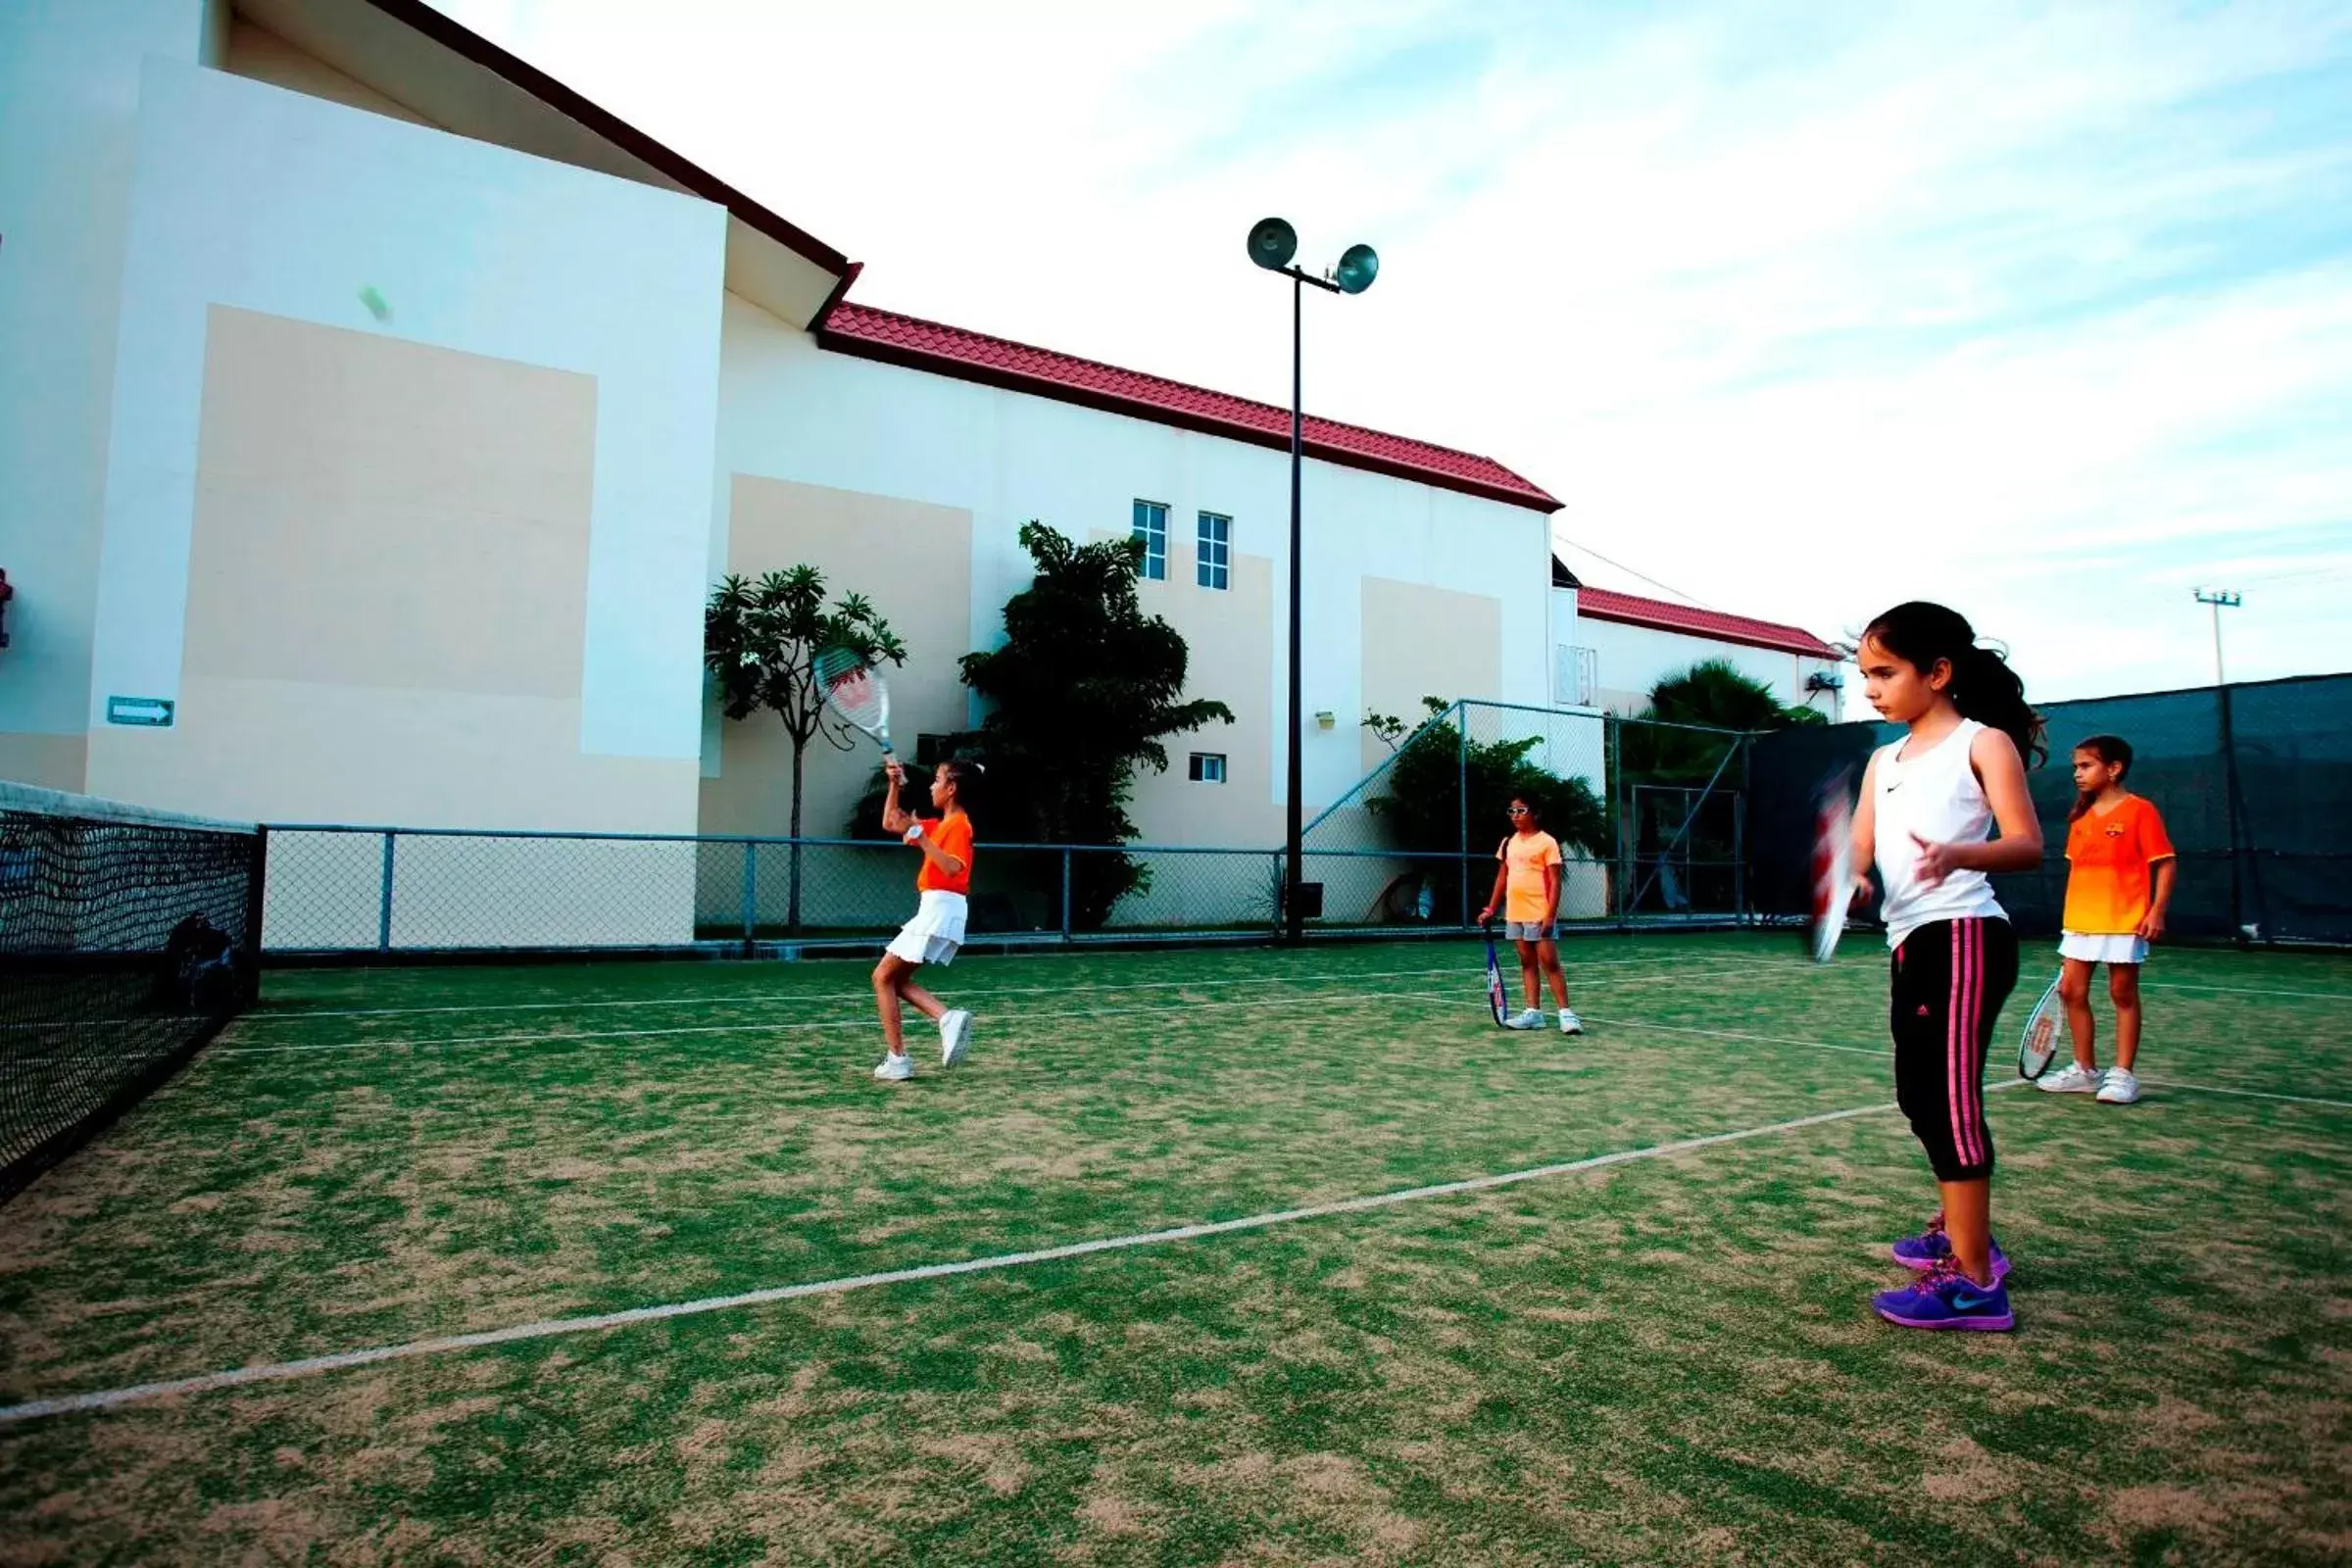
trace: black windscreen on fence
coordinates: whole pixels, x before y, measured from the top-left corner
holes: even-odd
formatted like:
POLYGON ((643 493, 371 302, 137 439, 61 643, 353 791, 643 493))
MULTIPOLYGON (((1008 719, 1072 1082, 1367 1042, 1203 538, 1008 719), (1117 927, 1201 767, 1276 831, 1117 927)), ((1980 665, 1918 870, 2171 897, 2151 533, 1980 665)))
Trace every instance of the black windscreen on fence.
POLYGON ((255 996, 265 837, 255 828, 168 815, 12 784, 0 784, 0 1200, 14 1194, 164 1081, 255 996))
MULTIPOLYGON (((2028 775, 2047 846, 2040 870, 1996 878, 1997 894, 2021 930, 2042 935, 2057 931, 2066 883, 2065 838, 2074 792, 2068 763, 2073 746, 2092 734, 2120 735, 2135 752, 2129 785, 2161 810, 2180 858, 2169 928, 2180 938, 2352 945, 2352 675, 2334 675, 2049 704, 2044 707, 2051 760, 2028 775)), ((1896 734, 1894 726, 1863 722, 1758 736, 1751 759, 1750 885, 1757 912, 1798 915, 1807 907, 1812 796, 1820 781, 1844 766, 1858 775, 1872 749, 1896 734)))

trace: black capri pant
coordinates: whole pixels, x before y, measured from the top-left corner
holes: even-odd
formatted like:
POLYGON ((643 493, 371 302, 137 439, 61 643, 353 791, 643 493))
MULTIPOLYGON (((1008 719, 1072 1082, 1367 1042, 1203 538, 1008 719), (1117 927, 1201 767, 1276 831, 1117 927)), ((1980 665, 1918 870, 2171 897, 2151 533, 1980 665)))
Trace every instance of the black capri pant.
POLYGON ((2015 986, 2019 971, 2018 940, 2006 919, 1994 917, 1936 922, 1912 931, 1892 955, 1890 1028, 1894 1043, 1897 1100, 1940 1182, 1989 1178, 1994 1164, 1993 1143, 1984 1113, 1983 1074, 2001 1007, 2015 986))

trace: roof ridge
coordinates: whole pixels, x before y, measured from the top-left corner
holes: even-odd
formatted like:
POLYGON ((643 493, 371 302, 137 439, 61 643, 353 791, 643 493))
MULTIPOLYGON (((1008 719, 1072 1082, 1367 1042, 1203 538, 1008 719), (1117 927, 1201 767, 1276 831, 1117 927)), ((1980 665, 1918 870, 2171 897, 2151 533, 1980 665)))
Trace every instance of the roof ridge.
MULTIPOLYGON (((844 326, 860 318, 877 326, 890 322, 947 335, 965 343, 991 346, 1022 355, 1039 356, 1132 383, 1141 382, 1190 396, 1217 400, 1236 411, 1288 419, 1289 408, 1151 371, 1134 369, 1102 360, 906 313, 844 299, 824 321, 825 332, 841 332, 844 326)), ((1309 440, 1319 436, 1326 442, 1348 437, 1394 444, 1425 454, 1487 466, 1510 485, 1483 481, 1486 489, 1508 488, 1519 502, 1541 500, 1556 510, 1558 501, 1490 455, 1310 413, 1302 420, 1309 440)), ((1426 479, 1470 477, 1431 472, 1426 479)))

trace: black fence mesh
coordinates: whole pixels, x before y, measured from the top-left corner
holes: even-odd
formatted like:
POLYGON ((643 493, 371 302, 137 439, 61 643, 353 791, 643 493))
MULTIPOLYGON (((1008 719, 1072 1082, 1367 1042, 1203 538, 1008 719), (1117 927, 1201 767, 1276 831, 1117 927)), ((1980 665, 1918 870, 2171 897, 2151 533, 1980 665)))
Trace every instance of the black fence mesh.
MULTIPOLYGON (((2093 734, 2117 734, 2134 748, 2130 786, 2161 810, 2180 859, 2168 924, 2173 935, 2188 939, 2352 945, 2352 674, 2056 703, 2043 707, 2052 760, 2028 775, 2047 846, 2039 870, 1995 878, 1998 895, 2021 930, 2042 935, 2057 931, 2066 884, 2065 839, 2074 793, 2068 763, 2073 745, 2093 734)), ((1798 915, 1806 908, 1812 790, 1839 767, 1858 775, 1872 749, 1896 734, 1893 726, 1866 723, 1774 733, 1756 738, 1751 762, 1751 886, 1759 913, 1798 915)))
POLYGON ((265 839, 257 829, 136 810, 89 799, 0 783, 0 1200, 13 1195, 167 1079, 254 997, 265 839))

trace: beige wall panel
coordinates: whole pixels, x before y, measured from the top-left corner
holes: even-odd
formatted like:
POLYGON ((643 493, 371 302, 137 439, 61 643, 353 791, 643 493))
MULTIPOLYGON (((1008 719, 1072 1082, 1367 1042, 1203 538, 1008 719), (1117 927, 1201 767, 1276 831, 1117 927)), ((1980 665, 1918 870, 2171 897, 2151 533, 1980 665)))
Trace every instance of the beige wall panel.
MULTIPOLYGON (((1223 701, 1235 713, 1234 724, 1210 724, 1189 734, 1165 737, 1171 764, 1167 774, 1139 773, 1129 812, 1144 842, 1229 847, 1260 847, 1281 841, 1284 814, 1273 799, 1273 769, 1283 764, 1268 749, 1276 730, 1271 709, 1273 563, 1265 558, 1232 553, 1228 590, 1205 589, 1197 582, 1195 536, 1171 520, 1167 579, 1139 582, 1139 598, 1146 612, 1163 617, 1184 637, 1188 649, 1187 699, 1223 701), (1189 779, 1189 755, 1195 752, 1225 754, 1229 772, 1225 784, 1197 783, 1189 779)), ((1097 532, 1097 540, 1125 536, 1097 532)))
MULTIPOLYGON (((87 787, 94 793, 235 818, 527 830, 693 832, 696 805, 694 760, 581 756, 580 679, 596 398, 585 376, 216 307, 210 317, 180 691, 172 727, 100 730, 90 735, 87 787)), ((691 904, 691 877, 666 896, 647 888, 644 910, 672 940, 691 904)), ((488 940, 496 917, 453 913, 450 939, 488 940)))
POLYGON ((72 793, 85 793, 87 769, 87 737, 83 734, 59 734, 0 732, 0 779, 72 793))
POLYGON ((188 675, 262 681, 281 680, 566 699, 580 692, 596 413, 593 378, 216 306, 210 318, 184 657, 188 675))
POLYGON ((625 832, 694 832, 695 760, 583 756, 579 753, 580 704, 563 700, 190 676, 183 680, 175 722, 170 729, 103 729, 90 735, 90 792, 189 811, 244 819, 625 832))
MULTIPOLYGON (((1426 716, 1424 695, 1446 699, 1491 697, 1500 690, 1501 600, 1377 577, 1364 577, 1361 583, 1361 699, 1369 710, 1397 715, 1413 726, 1426 716)), ((1362 731, 1362 762, 1367 771, 1389 756, 1388 749, 1368 731, 1362 731)), ((1361 719, 1362 714, 1340 715, 1343 723, 1361 719)))
POLYGON ((280 36, 239 18, 230 26, 223 68, 229 73, 315 97, 419 124, 433 123, 422 116, 308 54, 280 36))
MULTIPOLYGON (((730 487, 727 570, 752 577, 805 563, 824 573, 830 601, 853 590, 868 598, 907 647, 907 662, 889 670, 894 744, 911 758, 918 734, 958 732, 967 726, 967 701, 956 662, 971 649, 971 514, 964 510, 736 473, 730 487)), ((722 722, 719 775, 701 781, 701 831, 782 835, 789 827, 792 749, 776 716, 764 712, 741 722, 722 722)), ((807 758, 803 832, 811 837, 838 837, 880 758, 863 736, 850 754, 813 740, 807 758)))

